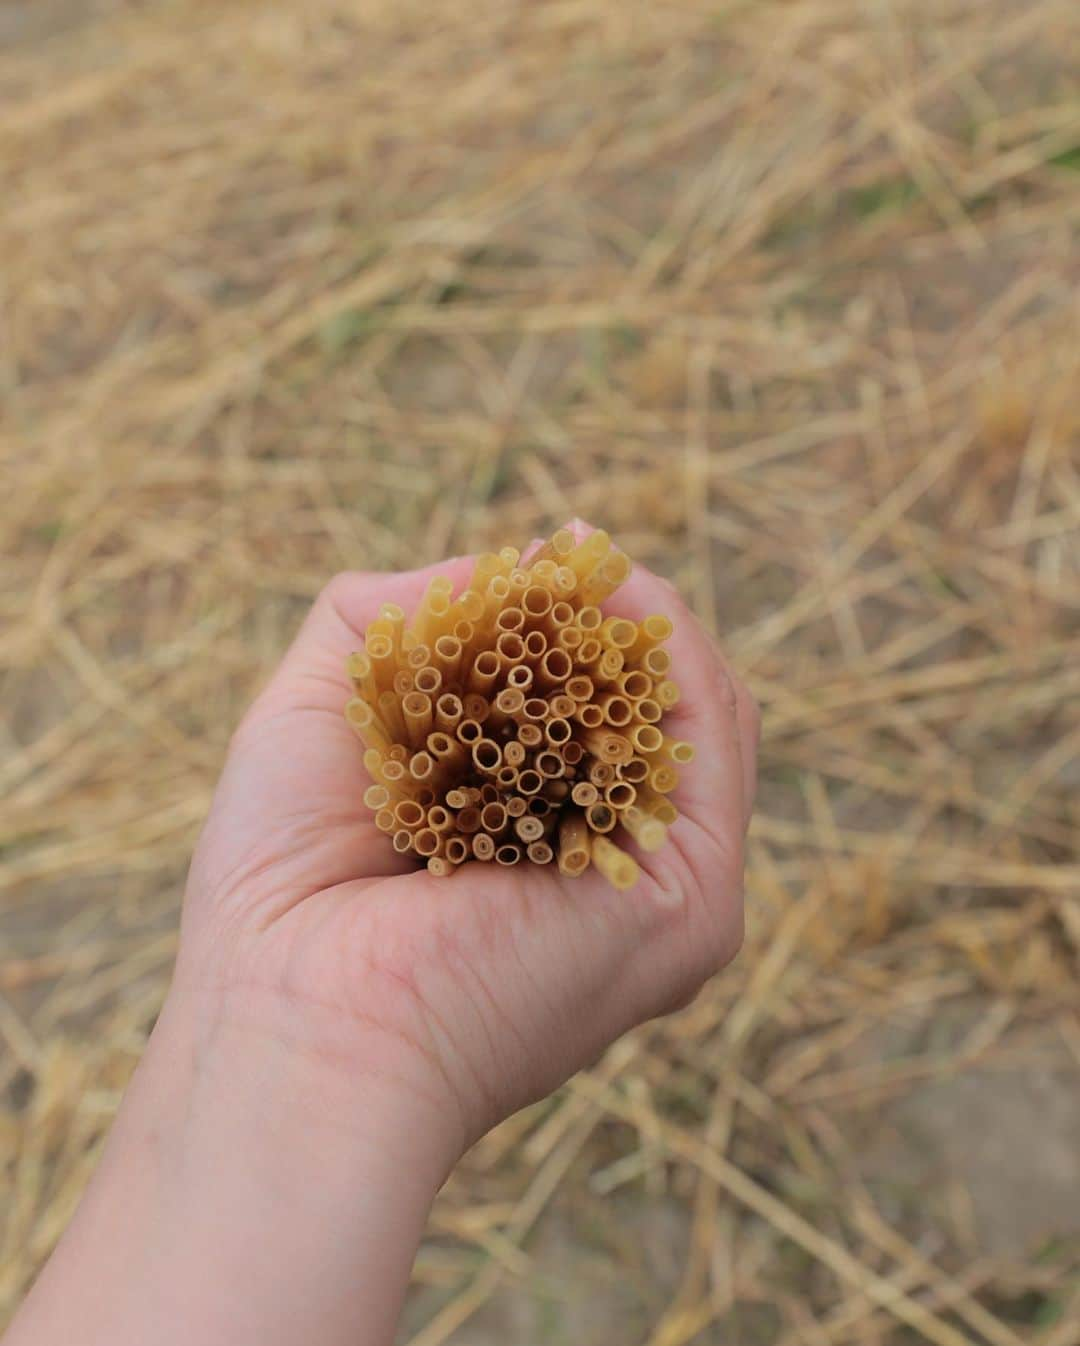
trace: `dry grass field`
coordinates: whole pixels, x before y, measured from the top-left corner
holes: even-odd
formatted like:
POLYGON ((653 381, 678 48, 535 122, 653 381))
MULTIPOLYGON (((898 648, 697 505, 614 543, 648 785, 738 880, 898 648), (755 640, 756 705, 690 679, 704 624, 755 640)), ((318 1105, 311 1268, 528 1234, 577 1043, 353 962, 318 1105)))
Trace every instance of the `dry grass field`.
POLYGON ((528 0, 82 3, 0 4, 0 1262, 0 1321, 8 1314, 68 1219, 165 991, 186 862, 235 720, 325 579, 339 568, 390 569, 532 536, 581 514, 676 582, 730 650, 765 711, 760 806, 749 844, 749 940, 737 963, 680 1016, 645 1026, 553 1098, 512 1119, 470 1154, 441 1196, 417 1264, 402 1343, 742 1346, 907 1343, 1067 1346, 1080 1340, 1080 15, 1074 0, 528 0))

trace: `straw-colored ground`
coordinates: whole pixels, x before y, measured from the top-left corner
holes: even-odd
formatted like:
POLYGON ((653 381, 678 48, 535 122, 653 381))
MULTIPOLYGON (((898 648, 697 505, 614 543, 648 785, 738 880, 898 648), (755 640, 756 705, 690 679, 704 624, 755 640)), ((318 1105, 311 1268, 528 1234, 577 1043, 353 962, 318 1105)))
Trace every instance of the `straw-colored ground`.
POLYGON ((235 719, 325 578, 341 567, 395 567, 538 533, 577 513, 610 528, 635 557, 673 576, 732 651, 765 710, 760 813, 751 836, 748 944, 737 964, 680 1017, 646 1027, 550 1101, 511 1121, 470 1155, 439 1200, 402 1336, 418 1343, 908 1343, 1063 1346, 1080 1340, 1080 856, 1080 312, 1080 11, 1073 0, 812 0, 303 3, 31 3, 0 7, 0 456, 3 464, 0 795, 0 1315, 10 1309, 69 1215, 164 991, 186 861, 235 719))

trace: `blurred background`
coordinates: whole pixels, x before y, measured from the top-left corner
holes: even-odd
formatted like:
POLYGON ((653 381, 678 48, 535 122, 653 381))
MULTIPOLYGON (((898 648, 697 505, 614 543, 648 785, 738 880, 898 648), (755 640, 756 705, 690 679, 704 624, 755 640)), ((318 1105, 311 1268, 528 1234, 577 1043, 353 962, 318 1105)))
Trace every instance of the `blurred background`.
POLYGON ((402 1343, 761 1344, 910 1343, 1065 1346, 1080 1341, 1080 803, 1080 9, 1073 0, 453 0, 309 0, 289 6, 241 0, 0 2, 0 531, 0 1320, 10 1311, 71 1214, 170 975, 184 870, 234 723, 327 576, 342 568, 400 568, 545 532, 576 513, 609 529, 634 557, 673 578, 730 651, 765 710, 761 795, 749 849, 749 938, 740 960, 689 1009, 619 1042, 589 1074, 506 1124, 468 1156, 440 1199, 416 1267, 402 1343))

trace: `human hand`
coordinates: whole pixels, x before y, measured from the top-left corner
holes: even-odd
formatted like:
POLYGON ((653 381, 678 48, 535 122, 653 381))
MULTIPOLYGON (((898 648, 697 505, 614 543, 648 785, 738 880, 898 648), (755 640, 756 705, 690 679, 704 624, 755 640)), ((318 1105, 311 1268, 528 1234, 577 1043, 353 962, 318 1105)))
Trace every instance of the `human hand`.
POLYGON ((461 587, 472 570, 468 558, 404 575, 338 575, 323 591, 282 665, 239 727, 191 870, 176 988, 204 1024, 273 1036, 304 1057, 328 1065, 333 1099, 319 1097, 319 1109, 361 1107, 373 1081, 427 1108, 443 1154, 451 1159, 502 1117, 556 1087, 629 1027, 686 1002, 738 950, 742 931, 742 842, 754 795, 759 720, 750 696, 670 585, 639 567, 605 609, 637 619, 662 610, 676 623, 669 647, 683 696, 664 728, 698 746, 695 761, 683 769, 677 800, 681 815, 659 853, 636 854, 643 876, 629 892, 616 892, 594 871, 568 880, 554 866, 466 864, 447 879, 434 878, 394 851, 363 803, 362 747, 341 717, 349 689, 343 666, 383 601, 414 609, 433 573, 445 572, 461 587))

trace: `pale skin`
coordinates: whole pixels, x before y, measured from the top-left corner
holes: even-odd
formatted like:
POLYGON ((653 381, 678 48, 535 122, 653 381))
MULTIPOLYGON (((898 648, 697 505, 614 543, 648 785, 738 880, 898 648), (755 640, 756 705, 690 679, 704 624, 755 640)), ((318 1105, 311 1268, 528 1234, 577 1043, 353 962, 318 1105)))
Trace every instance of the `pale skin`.
POLYGON ((362 746, 342 719, 345 660, 384 600, 411 610, 435 572, 465 583, 472 563, 465 558, 408 574, 339 574, 323 591, 277 671, 237 729, 190 872, 173 984, 87 1194, 5 1338, 5 1346, 173 1346, 390 1345, 430 1203, 462 1151, 500 1120, 555 1088, 632 1026, 685 1005, 737 953, 742 937, 742 849, 755 789, 759 712, 742 683, 670 586, 640 567, 605 609, 636 618, 663 611, 676 623, 670 646, 683 698, 664 727, 699 748, 675 796, 681 813, 662 852, 638 856, 643 876, 630 892, 616 892, 595 872, 567 880, 554 867, 469 865, 443 881, 395 854, 362 803, 362 746))

